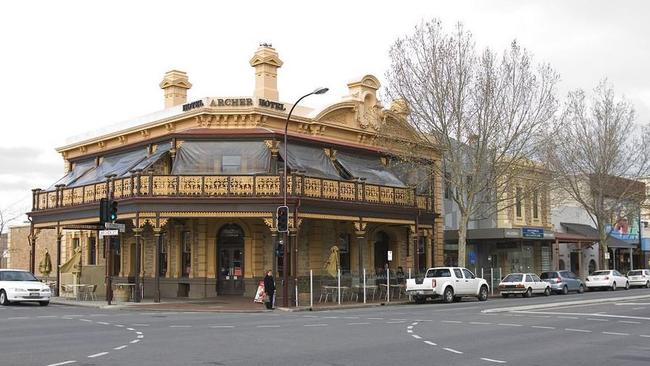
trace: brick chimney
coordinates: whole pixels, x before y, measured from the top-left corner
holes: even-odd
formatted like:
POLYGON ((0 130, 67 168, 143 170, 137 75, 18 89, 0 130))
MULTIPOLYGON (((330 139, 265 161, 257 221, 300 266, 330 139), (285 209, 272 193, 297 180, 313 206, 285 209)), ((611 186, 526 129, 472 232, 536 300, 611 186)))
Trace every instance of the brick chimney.
POLYGON ((188 75, 183 71, 175 70, 166 71, 163 81, 159 84, 160 88, 164 90, 164 98, 165 108, 173 107, 174 106, 184 104, 187 102, 187 90, 191 88, 192 84, 188 80, 188 75))
POLYGON ((255 87, 254 96, 275 101, 279 100, 279 94, 277 88, 277 69, 281 67, 283 63, 279 58, 278 54, 274 48, 269 44, 262 43, 250 61, 250 65, 255 68, 255 87))

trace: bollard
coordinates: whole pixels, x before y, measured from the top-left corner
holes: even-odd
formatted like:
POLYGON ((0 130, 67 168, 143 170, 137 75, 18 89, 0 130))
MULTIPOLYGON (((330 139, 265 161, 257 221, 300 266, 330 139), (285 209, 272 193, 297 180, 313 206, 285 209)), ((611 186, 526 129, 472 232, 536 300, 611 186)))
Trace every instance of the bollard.
POLYGON ((337 274, 337 292, 338 296, 337 297, 338 303, 340 306, 341 302, 341 272, 339 267, 337 274))
POLYGON ((387 295, 387 303, 391 302, 390 301, 390 268, 387 268, 386 271, 386 277, 387 283, 386 281, 387 295))
POLYGON ((490 268, 491 284, 490 286, 491 292, 492 297, 494 294, 494 282, 493 277, 494 279, 493 267, 490 268))
POLYGON ((363 272, 363 299, 365 305, 366 303, 366 270, 364 267, 363 272))
POLYGON ((310 270, 310 308, 313 308, 313 295, 313 270, 310 270))

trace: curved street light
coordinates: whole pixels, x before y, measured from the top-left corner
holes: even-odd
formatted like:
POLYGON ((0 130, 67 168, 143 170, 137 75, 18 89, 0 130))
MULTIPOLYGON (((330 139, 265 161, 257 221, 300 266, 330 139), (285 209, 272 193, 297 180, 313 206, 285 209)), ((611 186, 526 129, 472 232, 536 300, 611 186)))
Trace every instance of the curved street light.
MULTIPOLYGON (((283 177, 282 181, 283 193, 283 206, 287 206, 287 159, 288 161, 287 152, 287 143, 288 125, 294 108, 305 98, 311 95, 318 94, 325 94, 329 89, 324 87, 319 87, 309 93, 302 96, 294 103, 289 112, 285 121, 284 136, 283 140, 284 144, 283 148, 284 152, 283 161, 283 177)), ((288 307, 288 274, 287 267, 288 247, 287 232, 283 232, 283 280, 284 284, 283 289, 283 307, 288 307)))

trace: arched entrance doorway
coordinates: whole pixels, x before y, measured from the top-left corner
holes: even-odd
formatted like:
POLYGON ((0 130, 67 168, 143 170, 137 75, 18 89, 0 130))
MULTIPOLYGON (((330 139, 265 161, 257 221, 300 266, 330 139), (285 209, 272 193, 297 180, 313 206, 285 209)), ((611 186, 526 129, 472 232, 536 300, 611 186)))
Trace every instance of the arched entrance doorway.
POLYGON ((384 265, 388 263, 389 237, 384 231, 380 231, 375 234, 374 249, 374 260, 375 270, 379 270, 384 268, 384 265))
POLYGON ((217 256, 216 260, 217 266, 217 294, 222 295, 243 295, 244 291, 244 233, 241 227, 235 224, 225 224, 219 231, 217 237, 217 256))

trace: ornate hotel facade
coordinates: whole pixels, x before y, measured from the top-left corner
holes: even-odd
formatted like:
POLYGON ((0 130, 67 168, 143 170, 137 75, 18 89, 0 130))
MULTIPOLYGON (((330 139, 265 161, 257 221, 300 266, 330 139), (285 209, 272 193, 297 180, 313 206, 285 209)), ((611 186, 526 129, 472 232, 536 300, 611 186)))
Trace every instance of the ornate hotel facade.
MULTIPOLYGON (((319 111, 297 105, 289 121, 286 116, 293 105, 279 101, 277 78, 282 62, 273 47, 262 45, 249 62, 255 72, 255 88, 252 97, 208 97, 188 102, 186 95, 191 85, 185 72, 169 71, 160 85, 164 91, 165 109, 138 119, 126 127, 83 139, 57 149, 65 161, 66 175, 48 189, 33 189, 32 226, 32 246, 43 230, 55 230, 59 240, 58 263, 79 260, 80 282, 97 284, 100 296, 103 291, 107 254, 112 261, 109 270, 114 282, 128 282, 138 274, 143 279, 144 297, 155 295, 159 280, 160 296, 200 298, 228 295, 253 296, 258 282, 269 268, 282 278, 285 265, 291 278, 303 284, 310 270, 322 270, 333 246, 339 247, 341 271, 359 275, 363 269, 373 273, 377 267, 423 268, 443 264, 443 233, 441 183, 426 167, 441 162, 440 152, 434 148, 408 144, 407 106, 397 100, 386 109, 377 101, 378 80, 370 74, 348 84, 349 95, 319 111), (119 203, 118 222, 126 225, 126 231, 106 241, 112 249, 108 252, 99 236, 99 200, 112 195, 119 203), (286 161, 288 170, 286 187, 290 212, 287 257, 277 255, 279 237, 274 220, 276 208, 283 203, 283 165, 286 161), (381 141, 386 138, 403 142, 403 149, 416 150, 421 164, 403 161, 381 141), (403 135, 383 136, 383 125, 398 126, 403 135), (283 142, 285 121, 288 125, 288 143, 285 157, 283 142)), ((71 281, 63 273, 60 282, 71 281)))

